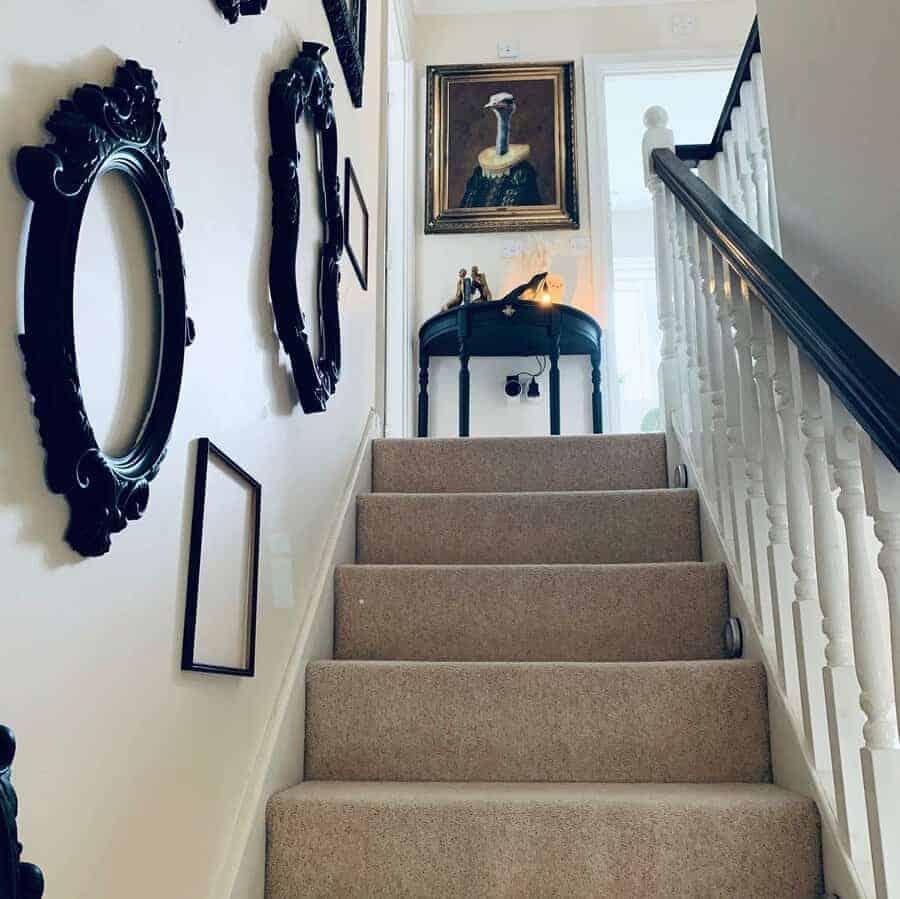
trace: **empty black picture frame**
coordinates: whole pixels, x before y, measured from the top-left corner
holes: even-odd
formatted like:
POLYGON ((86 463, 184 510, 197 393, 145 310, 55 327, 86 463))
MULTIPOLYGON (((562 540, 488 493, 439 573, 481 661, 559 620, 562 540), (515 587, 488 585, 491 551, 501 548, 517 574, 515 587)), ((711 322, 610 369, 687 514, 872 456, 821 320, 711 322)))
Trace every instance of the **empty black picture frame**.
POLYGON ((46 458, 45 476, 50 491, 66 496, 71 512, 65 538, 75 551, 86 557, 101 556, 110 550, 111 536, 143 516, 149 500, 149 485, 161 467, 178 405, 185 355, 197 332, 186 308, 185 270, 180 239, 184 218, 174 204, 164 146, 166 136, 153 72, 130 59, 116 69, 112 86, 87 84, 77 89, 71 99, 62 100, 47 122, 53 141, 41 147, 27 146, 19 150, 15 163, 19 182, 34 205, 29 225, 24 288, 24 332, 18 336, 46 458), (119 457, 110 456, 98 445, 84 401, 78 371, 74 327, 74 284, 79 233, 89 195, 99 178, 112 171, 124 176, 141 198, 156 247, 162 335, 156 386, 135 443, 119 457))
POLYGON ((368 290, 369 246, 369 213, 354 169, 350 158, 345 159, 344 208, 344 244, 363 290, 368 290), (364 245, 358 248, 353 246, 352 239, 352 224, 356 216, 361 216, 363 220, 364 245))
POLYGON ((198 438, 197 453, 184 631, 181 670, 246 677, 254 677, 255 671, 257 614, 258 604, 258 579, 261 523, 261 485, 250 475, 207 438, 198 438), (253 526, 249 586, 246 651, 246 666, 234 667, 200 661, 195 658, 195 650, 200 580, 207 478, 210 455, 214 456, 234 475, 251 487, 254 499, 254 522, 253 526))
POLYGON ((349 93, 354 106, 361 109, 363 102, 363 93, 367 15, 367 0, 322 0, 329 22, 335 48, 341 63, 349 93))

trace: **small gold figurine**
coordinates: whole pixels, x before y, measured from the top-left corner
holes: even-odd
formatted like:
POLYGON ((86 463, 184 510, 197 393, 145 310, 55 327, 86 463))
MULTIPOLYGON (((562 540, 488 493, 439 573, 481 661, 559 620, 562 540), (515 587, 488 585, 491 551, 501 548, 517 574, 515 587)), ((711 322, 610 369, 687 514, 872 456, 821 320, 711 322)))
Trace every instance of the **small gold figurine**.
POLYGON ((479 267, 472 265, 472 275, 473 297, 472 302, 487 302, 493 299, 491 291, 488 285, 486 277, 484 273, 480 271, 479 267), (478 292, 477 300, 474 295, 475 290, 478 292))
POLYGON ((453 298, 443 305, 442 311, 448 311, 453 308, 462 304, 464 300, 465 292, 465 281, 467 274, 467 269, 460 269, 457 286, 456 293, 453 298))

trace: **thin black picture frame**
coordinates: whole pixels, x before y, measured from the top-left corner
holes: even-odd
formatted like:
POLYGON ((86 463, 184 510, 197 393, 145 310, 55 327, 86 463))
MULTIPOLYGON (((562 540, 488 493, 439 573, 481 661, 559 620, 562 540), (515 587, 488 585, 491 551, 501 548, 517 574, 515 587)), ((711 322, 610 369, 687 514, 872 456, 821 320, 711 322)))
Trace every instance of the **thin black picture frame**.
POLYGON ((259 559, 260 549, 262 486, 256 480, 206 437, 198 439, 185 615, 181 669, 187 671, 247 677, 255 676, 259 559), (196 634, 200 579, 207 478, 210 455, 222 463, 230 472, 249 486, 253 492, 254 509, 248 613, 247 618, 247 666, 240 668, 198 661, 195 657, 196 634))
POLYGON ((368 289, 369 249, 369 212, 357 177, 349 156, 345 161, 344 206, 344 244, 363 291, 368 289), (362 259, 354 247, 351 240, 351 191, 355 198, 358 213, 362 215, 364 222, 364 245, 361 249, 362 259))

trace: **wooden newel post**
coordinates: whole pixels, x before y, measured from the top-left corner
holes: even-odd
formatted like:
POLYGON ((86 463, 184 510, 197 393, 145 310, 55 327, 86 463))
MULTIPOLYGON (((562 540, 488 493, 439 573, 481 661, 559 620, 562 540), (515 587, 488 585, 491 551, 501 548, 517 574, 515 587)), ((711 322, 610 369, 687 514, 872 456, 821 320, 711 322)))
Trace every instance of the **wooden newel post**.
MULTIPOLYGON (((459 360, 460 364, 459 379, 459 411, 458 415, 459 425, 458 429, 460 437, 468 437, 470 433, 470 382, 468 341, 470 330, 470 325, 468 313, 468 301, 458 311, 459 360)), ((470 296, 471 282, 466 278, 466 296, 470 296)))
POLYGON ((599 353, 592 353, 590 357, 591 361, 592 395, 592 422, 594 434, 603 434, 603 420, 602 403, 601 382, 600 359, 599 353))
POLYGON ((551 313, 550 320, 550 343, 551 347, 549 355, 550 365, 549 379, 550 391, 550 429, 551 435, 559 435, 561 424, 560 401, 560 388, 559 365, 561 329, 558 310, 554 308, 551 313))

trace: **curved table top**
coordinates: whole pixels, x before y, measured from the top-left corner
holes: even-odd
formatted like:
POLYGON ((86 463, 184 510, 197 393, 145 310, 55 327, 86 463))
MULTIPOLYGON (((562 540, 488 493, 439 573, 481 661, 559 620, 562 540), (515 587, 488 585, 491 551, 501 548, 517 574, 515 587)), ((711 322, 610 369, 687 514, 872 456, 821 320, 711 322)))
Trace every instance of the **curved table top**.
POLYGON ((461 342, 465 340, 465 354, 473 356, 517 356, 550 355, 556 332, 559 336, 559 355, 599 355, 602 330, 599 325, 589 314, 566 304, 545 304, 528 300, 498 300, 463 305, 430 317, 419 330, 420 354, 427 356, 459 356, 461 351, 461 342))

